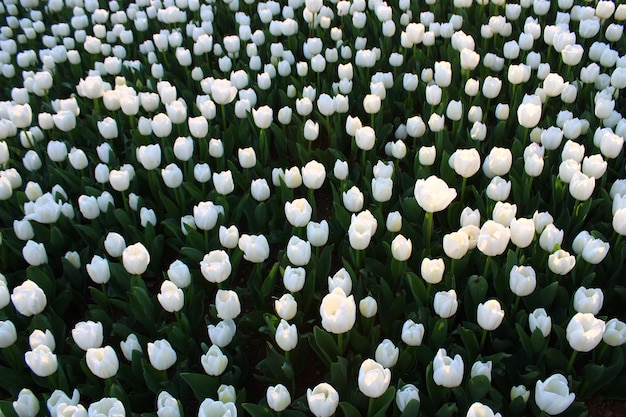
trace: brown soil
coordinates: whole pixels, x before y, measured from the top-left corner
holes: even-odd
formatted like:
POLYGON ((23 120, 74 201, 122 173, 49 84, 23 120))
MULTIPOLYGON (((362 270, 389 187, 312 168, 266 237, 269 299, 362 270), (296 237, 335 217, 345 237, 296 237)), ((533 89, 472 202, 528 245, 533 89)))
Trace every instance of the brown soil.
POLYGON ((592 397, 586 402, 586 406, 588 413, 589 417, 626 417, 626 402, 610 400, 607 400, 600 397, 592 397))

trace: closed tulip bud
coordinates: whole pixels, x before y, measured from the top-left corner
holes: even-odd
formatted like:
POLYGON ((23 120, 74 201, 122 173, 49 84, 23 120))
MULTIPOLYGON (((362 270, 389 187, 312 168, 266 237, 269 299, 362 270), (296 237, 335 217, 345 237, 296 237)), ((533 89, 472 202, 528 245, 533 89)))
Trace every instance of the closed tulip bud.
POLYGON ((275 301, 274 305, 276 312, 281 319, 286 320, 290 320, 294 318, 297 313, 297 304, 294 298, 291 294, 285 294, 275 301))
POLYGON ((160 165, 161 161, 161 152, 160 145, 156 144, 141 146, 136 150, 136 158, 142 165, 145 169, 150 170, 156 169, 160 165))
POLYGON ((207 331, 212 344, 217 346, 221 348, 229 345, 233 339, 235 335, 236 331, 236 327, 235 322, 231 319, 221 320, 216 326, 212 324, 207 326, 207 331))
POLYGON ((501 417, 501 413, 496 413, 488 406, 479 402, 474 402, 469 408, 467 412, 466 417, 501 417))
POLYGON ((110 256, 115 257, 120 257, 123 251, 126 247, 126 243, 124 237, 118 233, 114 232, 109 232, 105 238, 104 245, 105 249, 110 256))
POLYGON ((146 271, 150 260, 150 254, 142 243, 139 242, 135 244, 127 246, 122 253, 122 261, 124 267, 129 274, 141 275, 146 271))
POLYGON ((322 300, 320 308, 320 314, 322 318, 322 327, 327 331, 335 334, 339 334, 347 332, 353 327, 356 320, 356 304, 352 295, 346 296, 345 292, 340 288, 335 288, 332 292, 326 295, 322 300))
POLYGON ((310 189, 318 189, 322 186, 326 176, 326 171, 324 165, 314 160, 307 163, 302 169, 302 179, 305 186, 310 189))
POLYGON ((232 249, 237 247, 239 238, 239 232, 235 224, 227 228, 222 225, 219 229, 219 236, 220 244, 224 247, 228 249, 232 249))
POLYGON ((115 352, 111 346, 106 346, 102 348, 89 348, 86 353, 86 360, 88 368, 94 375, 102 379, 106 379, 115 376, 119 368, 119 361, 115 352))
POLYGON ((306 226, 309 222, 311 217, 312 211, 312 207, 305 198, 302 198, 291 201, 293 202, 286 202, 284 207, 285 215, 290 224, 295 227, 302 227, 306 226))
POLYGON ((383 395, 386 391, 391 380, 391 371, 383 367, 382 365, 371 359, 366 359, 361 365, 359 371, 358 380, 359 390, 365 395, 370 398, 377 398, 383 395))
POLYGON ((328 240, 329 234, 329 226, 327 220, 323 220, 318 223, 309 221, 307 225, 307 240, 315 247, 320 247, 326 244, 328 240))
POLYGON ((585 261, 591 264, 598 264, 603 261, 609 252, 610 244, 599 239, 591 239, 584 247, 582 252, 582 256, 585 261))
POLYGON ((184 305, 184 296, 183 291, 176 286, 173 282, 167 280, 162 283, 159 294, 157 294, 157 298, 159 302, 165 311, 172 312, 176 312, 181 310, 184 305))
POLYGON ((320 383, 312 389, 307 389, 307 401, 310 411, 317 417, 329 417, 334 414, 339 404, 339 396, 336 390, 328 383, 320 383))
POLYGON ((402 218, 401 214, 397 211, 393 211, 395 212, 389 212, 387 216, 386 223, 386 227, 388 231, 394 233, 394 232, 398 232, 401 230, 402 226, 402 218))
POLYGON ((544 229, 541 234, 539 240, 540 245, 542 249, 548 252, 553 252, 555 249, 555 247, 559 247, 562 243, 564 234, 563 230, 561 230, 555 227, 554 224, 548 224, 544 229))
POLYGON ((269 256, 269 244, 266 237, 262 235, 252 235, 242 234, 238 243, 238 248, 244 252, 244 259, 254 263, 263 263, 269 256))
POLYGON ((460 355, 455 355, 454 359, 448 356, 446 350, 440 347, 433 361, 433 380, 437 385, 452 388, 459 386, 462 382, 464 371, 464 366, 463 361, 460 355))
POLYGON ((355 137, 356 143, 359 149, 366 151, 371 150, 374 146, 376 139, 375 133, 374 129, 368 126, 357 128, 355 132, 355 137))
POLYGON ((573 302, 574 308, 578 313, 590 313, 594 315, 598 314, 602 307, 604 299, 604 295, 601 289, 580 287, 575 293, 573 302))
POLYGON ((608 321, 606 325, 603 337, 604 342, 611 346, 615 347, 620 346, 626 342, 626 323, 614 318, 608 321))
POLYGON ((270 189, 266 179, 260 178, 261 179, 256 179, 252 181, 250 189, 251 194, 253 198, 257 201, 261 202, 267 200, 270 196, 270 189))
POLYGON ((157 417, 180 417, 180 405, 177 399, 170 394, 166 391, 162 391, 157 398, 157 417))
POLYGON ((593 314, 589 313, 580 313, 580 312, 572 317, 566 329, 566 337, 571 346, 575 351, 584 352, 588 352, 594 349, 599 344, 602 339, 603 334, 605 330, 605 322, 600 319, 595 318, 593 314))
POLYGON ((500 326, 504 317, 504 312, 501 307, 500 303, 496 299, 492 299, 478 305, 477 312, 477 321, 480 327, 484 329, 489 331, 494 330, 500 326))
POLYGON ((33 228, 31 224, 27 219, 21 220, 13 220, 13 229, 15 234, 17 238, 21 240, 26 241, 30 240, 34 238, 34 232, 33 228))
POLYGON ((12 405, 15 412, 19 417, 34 417, 38 415, 40 408, 39 401, 33 392, 27 388, 23 388, 18 394, 16 401, 13 401, 12 405))
POLYGON ((456 190, 452 188, 449 188, 445 181, 435 176, 429 176, 426 180, 418 179, 415 184, 414 191, 414 195, 421 208, 430 213, 437 212, 443 210, 456 198, 457 194, 456 190))
POLYGON ((161 339, 154 342, 148 342, 147 347, 148 357, 151 365, 156 369, 160 371, 168 370, 177 360, 177 356, 175 351, 167 340, 161 339))
POLYGON ((52 333, 49 329, 46 329, 45 334, 42 330, 36 329, 30 334, 29 339, 29 345, 32 351, 39 346, 46 346, 50 351, 54 351, 56 345, 54 337, 52 333))
POLYGON ((14 344, 17 340, 17 331, 14 324, 9 320, 0 321, 0 348, 5 348, 9 347, 14 344))
POLYGON ((443 242, 443 247, 445 254, 449 257, 453 259, 460 259, 466 254, 469 249, 469 238, 467 234, 461 231, 457 231, 444 235, 443 242))
POLYGON ((509 276, 509 285, 512 292, 519 297, 530 295, 536 288, 536 273, 531 266, 519 266, 515 265, 511 270, 509 276))
POLYGON ((421 275, 424 280, 430 284, 437 284, 442 280, 445 269, 445 265, 443 259, 435 259, 423 258, 421 264, 421 275))
POLYGON ((207 281, 214 283, 220 283, 226 280, 230 275, 232 268, 228 254, 222 250, 214 250, 204 256, 203 260, 200 263, 200 269, 202 274, 207 281))
POLYGON ((435 294, 434 301, 434 309, 437 315, 444 319, 452 317, 456 313, 458 306, 458 302, 456 293, 453 289, 448 291, 440 291, 435 294))
POLYGON ((289 241, 287 247, 287 256, 290 262, 294 265, 299 266, 303 266, 308 264, 310 260, 311 254, 311 246, 310 242, 301 239, 296 236, 292 236, 289 241))
POLYGON ((286 320, 282 319, 281 320, 276 329, 275 340, 278 345, 283 351, 287 352, 292 350, 297 346, 298 340, 297 328, 295 324, 290 325, 286 320))
POLYGON ((234 189, 234 183, 231 171, 230 170, 217 173, 213 173, 212 177, 215 189, 219 194, 223 195, 227 195, 231 193, 234 189))
POLYGON ((206 353, 201 356, 201 364, 204 370, 208 375, 213 376, 218 376, 222 374, 226 368, 228 364, 228 358, 222 353, 220 348, 216 345, 212 345, 206 353))
POLYGON ((528 247, 532 242, 534 238, 535 232, 535 225, 533 219, 519 218, 521 219, 513 219, 510 224, 510 228, 511 242, 517 246, 517 247, 524 248, 528 247))
POLYGON ((177 260, 170 264, 167 273, 168 278, 179 288, 185 288, 190 285, 191 281, 191 274, 188 266, 181 261, 177 260))
POLYGON ((220 158, 223 156, 224 152, 223 144, 221 140, 213 138, 209 140, 209 155, 214 158, 220 158))
POLYGON ((511 401, 514 401, 517 397, 522 398, 525 404, 528 400, 530 396, 530 391, 523 385, 519 385, 517 386, 513 386, 511 389, 510 393, 510 397, 511 401))
POLYGON ((396 395, 396 404, 399 410, 403 412, 409 403, 414 400, 420 402, 419 390, 415 385, 411 384, 406 384, 397 390, 396 395))
POLYGON ((107 260, 97 255, 94 255, 90 263, 86 264, 86 269, 89 276, 94 283, 103 284, 108 282, 110 278, 110 273, 109 264, 107 260))
POLYGON ((535 331, 535 329, 539 329, 545 338, 550 334, 552 325, 551 318, 547 314, 546 310, 542 308, 538 308, 533 311, 529 316, 529 326, 531 333, 535 331))
POLYGON ((218 290, 216 294, 215 300, 215 304, 217 311, 217 316, 222 319, 233 319, 237 317, 241 311, 241 307, 239 299, 237 293, 231 290, 218 290))
POLYGON ((394 345, 392 341, 388 339, 384 339, 377 347, 375 351, 375 360, 381 365, 385 368, 390 368, 394 366, 397 362, 399 355, 399 349, 394 345))
POLYGON ((366 318, 371 318, 375 316, 378 310, 377 302, 373 297, 369 296, 363 298, 359 303, 359 310, 362 316, 366 318))
POLYGON ((11 295, 11 301, 18 313, 28 317, 41 313, 45 308, 47 304, 47 299, 45 294, 41 288, 34 282, 30 280, 26 280, 20 285, 14 288, 11 295))
POLYGON ((470 373, 470 377, 473 378, 480 375, 486 376, 491 383, 492 365, 492 361, 483 362, 477 361, 472 366, 470 373))
POLYGON ((394 258, 399 261, 404 261, 408 260, 411 255, 412 249, 412 244, 410 239, 408 239, 401 235, 397 235, 393 240, 391 246, 392 254, 394 258))
POLYGON ((235 403, 236 399, 236 392, 234 386, 221 384, 217 391, 218 398, 220 402, 225 403, 235 403))
POLYGON ((420 323, 415 323, 413 320, 409 319, 404 322, 402 329, 401 338, 403 342, 410 346, 421 346, 425 330, 424 325, 420 323))
POLYGON ((539 380, 537 381, 535 389, 535 401, 540 410, 549 415, 557 415, 562 413, 572 404, 576 397, 574 393, 570 393, 567 380, 562 374, 554 374, 543 381, 539 380))
POLYGON ((291 398, 290 394, 288 390, 285 386, 281 384, 277 384, 276 386, 272 386, 268 387, 266 394, 266 398, 268 406, 273 410, 277 412, 280 412, 286 409, 291 403, 291 398))
POLYGON ((481 227, 477 242, 478 249, 487 256, 496 256, 504 253, 508 245, 510 238, 510 229, 501 224, 491 220, 487 220, 481 227))
POLYGON ((224 403, 220 401, 215 401, 207 397, 200 405, 198 413, 198 417, 230 416, 237 416, 237 409, 234 402, 224 403))
POLYGON ((450 157, 448 161, 450 167, 454 169, 457 174, 467 179, 477 173, 480 168, 480 156, 477 150, 472 148, 473 149, 466 149, 456 150, 450 157))
POLYGON ((122 192, 128 189, 130 184, 130 179, 129 172, 120 170, 111 170, 109 174, 109 182, 114 190, 122 192))
POLYGON ((154 211, 155 210, 149 209, 146 207, 142 207, 140 210, 140 222, 142 227, 147 227, 148 224, 151 224, 152 226, 156 226, 157 222, 156 215, 154 211))
POLYGON ((550 255, 548 259, 548 266, 550 270, 556 274, 561 275, 565 275, 571 271, 574 267, 576 263, 575 257, 571 255, 566 251, 559 249, 550 255))
POLYGON ((193 155, 193 140, 188 136, 182 136, 178 138, 177 137, 174 143, 174 156, 181 161, 186 161, 190 160, 193 155))

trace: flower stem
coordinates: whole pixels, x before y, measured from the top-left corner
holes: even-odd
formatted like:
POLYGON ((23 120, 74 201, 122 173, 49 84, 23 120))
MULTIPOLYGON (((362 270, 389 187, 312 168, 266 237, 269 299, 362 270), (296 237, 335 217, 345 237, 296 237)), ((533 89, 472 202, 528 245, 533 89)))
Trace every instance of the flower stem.
POLYGON ((337 347, 338 345, 338 351, 339 355, 343 355, 343 349, 344 351, 343 342, 343 333, 339 333, 338 336, 338 342, 337 347))
POLYGON ((491 257, 489 256, 487 256, 484 268, 483 275, 484 278, 487 279, 489 272, 490 267, 490 263, 491 257))
POLYGON ((576 358, 578 351, 574 350, 573 351, 571 355, 566 369, 566 373, 569 374, 572 368, 576 358))
POLYGON ((486 342, 487 334, 488 333, 486 329, 483 329, 482 335, 481 338, 479 352, 483 352, 482 351, 486 342))
POLYGON ((374 409, 374 405, 375 399, 373 398, 369 398, 368 409, 367 415, 368 417, 372 417, 373 415, 374 409))
POLYGON ((426 212, 425 215, 425 220, 424 220, 426 228, 426 232, 425 236, 426 240, 425 245, 427 250, 427 254, 430 255, 431 252, 430 247, 430 242, 432 233, 433 223, 433 213, 431 212, 426 212))

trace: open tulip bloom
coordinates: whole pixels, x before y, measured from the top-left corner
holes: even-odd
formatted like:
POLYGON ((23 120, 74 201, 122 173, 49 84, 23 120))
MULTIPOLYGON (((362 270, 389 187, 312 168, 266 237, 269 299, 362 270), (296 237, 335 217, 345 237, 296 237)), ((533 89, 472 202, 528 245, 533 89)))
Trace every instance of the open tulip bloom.
POLYGON ((66 0, 9 0, 0 2, 0 387, 0 414, 69 416, 100 415, 217 416, 285 414, 366 416, 450 414, 472 416, 581 414, 588 399, 619 394, 626 330, 622 305, 626 225, 626 55, 624 2, 569 0, 338 1, 66 0), (301 380, 315 380, 304 399, 301 380))

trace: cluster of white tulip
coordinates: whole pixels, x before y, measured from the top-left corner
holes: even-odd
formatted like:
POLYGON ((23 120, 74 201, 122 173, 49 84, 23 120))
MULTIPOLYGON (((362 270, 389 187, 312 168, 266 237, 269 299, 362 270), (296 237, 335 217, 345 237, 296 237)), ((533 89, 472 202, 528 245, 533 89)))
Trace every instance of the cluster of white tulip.
MULTIPOLYGON (((520 298, 536 295, 539 282, 577 274, 565 334, 573 352, 590 352, 602 342, 615 347, 626 342, 626 324, 600 317, 605 293, 577 276, 590 265, 601 265, 626 234, 626 180, 620 179, 626 133, 623 111, 626 65, 623 35, 626 5, 608 1, 576 4, 571 0, 522 0, 518 3, 458 0, 444 4, 415 2, 291 0, 287 2, 168 0, 100 3, 96 0, 7 0, 0 5, 0 70, 11 99, 0 101, 0 238, 16 239, 10 246, 31 270, 59 271, 68 264, 107 293, 120 266, 134 279, 160 267, 149 244, 124 229, 120 210, 149 237, 175 223, 179 248, 189 245, 197 232, 205 236, 204 254, 192 263, 183 252, 170 264, 153 300, 178 319, 190 302, 198 275, 216 287, 207 333, 212 345, 195 361, 209 376, 219 378, 230 364, 227 349, 235 338, 242 309, 239 290, 222 288, 237 269, 238 256, 262 269, 267 261, 279 263, 285 293, 273 302, 278 321, 273 340, 287 355, 305 340, 294 323, 299 310, 297 301, 322 247, 353 250, 353 273, 342 267, 328 279, 328 291, 317 295, 319 316, 303 320, 339 337, 339 355, 344 355, 343 337, 357 325, 357 312, 372 322, 379 318, 377 294, 359 297, 352 284, 361 281, 364 257, 377 256, 372 249, 389 248, 394 263, 414 272, 437 291, 427 302, 439 320, 458 316, 463 295, 448 280, 462 260, 486 258, 484 278, 508 273, 510 289, 516 300, 512 314, 502 298, 477 299, 475 319, 484 336, 514 318, 520 298), (253 231, 235 223, 233 205, 250 197, 258 208, 284 209, 275 217, 292 228, 279 244, 264 223, 253 231), (610 182, 612 226, 583 225, 570 233, 557 216, 562 204, 574 223, 582 221, 610 182), (334 213, 346 211, 346 224, 316 217, 321 192, 338 189, 334 213), (100 236, 84 238, 97 247, 64 246, 60 253, 54 240, 66 230, 78 237, 90 225, 100 236), (528 212, 526 204, 539 185, 552 187, 554 202, 528 212), (424 212, 424 237, 418 239, 412 206, 424 212), (457 205, 460 224, 441 224, 443 213, 457 205), (506 272, 493 261, 508 251, 517 257, 506 272), (491 12, 476 25, 471 12, 491 12), (284 160, 273 161, 276 150, 289 154, 284 160), (173 195, 176 201, 169 206, 159 203, 173 195), (335 149, 327 153, 325 138, 335 149)), ((382 397, 396 381, 391 374, 402 349, 422 345, 425 326, 403 315, 400 341, 385 337, 359 366, 357 385, 368 398, 382 397)), ((70 334, 92 375, 107 380, 116 376, 121 366, 102 321, 85 320, 76 322, 70 334)), ((49 288, 26 272, 27 266, 0 276, 0 310, 11 304, 20 316, 31 318, 54 309, 49 288)), ((51 329, 30 329, 24 361, 37 377, 50 377, 63 365, 51 329)), ((132 333, 118 346, 126 360, 132 361, 133 351, 146 352, 149 364, 160 372, 185 362, 166 337, 144 344, 132 333)), ((108 396, 85 409, 78 396, 55 391, 46 403, 51 415, 126 414, 122 402, 108 396)), ((557 373, 535 383, 535 403, 546 414, 560 414, 575 400, 565 377, 557 373)), ((435 385, 452 388, 462 385, 465 368, 461 355, 447 356, 446 346, 430 346, 437 352, 431 363, 435 385)), ((309 409, 317 416, 331 416, 339 405, 339 392, 326 382, 306 391, 309 409)), ((236 415, 235 388, 222 384, 215 399, 207 398, 200 404, 198 416, 236 415)), ((296 393, 277 383, 266 390, 266 404, 278 413, 290 406, 296 393)), ((13 348, 26 326, 1 314, 0 348, 13 348)), ((548 305, 528 314, 528 328, 549 338, 553 324, 548 305)), ((20 417, 38 413, 38 398, 28 389, 21 391, 13 407, 20 417)), ((157 398, 158 415, 180 415, 180 401, 164 390, 157 398)), ((420 396, 418 386, 397 384, 396 405, 402 411, 420 396)), ((491 362, 474 362, 469 377, 485 376, 491 381, 491 362)), ((476 401, 466 415, 495 415, 490 407, 476 401)), ((512 389, 511 398, 530 398, 526 386, 512 389)))

